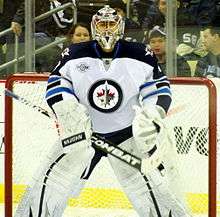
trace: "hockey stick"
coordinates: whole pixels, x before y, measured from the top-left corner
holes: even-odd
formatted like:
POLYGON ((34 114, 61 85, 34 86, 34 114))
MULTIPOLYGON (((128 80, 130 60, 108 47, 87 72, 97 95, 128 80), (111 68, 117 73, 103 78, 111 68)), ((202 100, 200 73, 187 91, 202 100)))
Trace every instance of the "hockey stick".
MULTIPOLYGON (((91 140, 93 145, 94 146, 98 149, 103 151, 106 153, 111 155, 124 162, 128 165, 139 170, 146 182, 147 187, 151 196, 151 198, 154 204, 156 212, 158 217, 162 217, 161 213, 160 212, 159 207, 152 189, 148 179, 145 174, 144 175, 141 171, 142 159, 122 149, 116 145, 109 141, 99 136, 95 133, 93 133, 92 136, 91 140)), ((54 119, 54 115, 50 113, 46 110, 41 107, 34 104, 30 101, 22 97, 21 97, 9 90, 5 89, 5 95, 13 98, 37 111, 51 119, 54 119)), ((66 142, 65 143, 65 145, 70 145, 75 142, 75 137, 79 135, 74 135, 70 137, 65 139, 65 142, 63 139, 62 143, 66 142)), ((164 169, 163 165, 161 163, 158 167, 159 170, 164 169)))
POLYGON ((15 99, 24 104, 41 113, 44 115, 45 115, 50 118, 54 115, 53 114, 48 112, 48 111, 39 106, 38 106, 34 104, 30 101, 18 95, 7 89, 5 89, 5 95, 15 99))
MULTIPOLYGON (((95 133, 93 133, 91 139, 93 146, 100 150, 104 151, 104 152, 113 156, 133 167, 139 170, 141 170, 141 158, 138 157, 118 147, 114 144, 99 136, 95 133)), ((5 95, 13 98, 25 105, 28 106, 36 111, 41 113, 49 118, 53 118, 55 119, 53 114, 48 112, 48 111, 41 107, 34 104, 30 101, 18 95, 7 89, 5 89, 5 95)), ((76 135, 73 136, 67 139, 66 144, 67 145, 71 145, 71 143, 74 139, 76 135)))

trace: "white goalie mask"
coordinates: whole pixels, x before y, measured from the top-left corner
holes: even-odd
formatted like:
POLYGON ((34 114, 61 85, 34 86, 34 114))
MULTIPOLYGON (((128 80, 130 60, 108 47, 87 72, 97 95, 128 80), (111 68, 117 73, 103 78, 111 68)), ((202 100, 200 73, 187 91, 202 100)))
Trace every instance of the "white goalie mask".
POLYGON ((117 15, 117 13, 112 7, 111 9, 109 5, 105 5, 104 8, 100 9, 94 16, 93 14, 91 25, 92 39, 97 40, 100 45, 105 52, 111 52, 113 49, 117 41, 121 38, 123 38, 124 32, 124 22, 123 18, 119 15, 117 15))

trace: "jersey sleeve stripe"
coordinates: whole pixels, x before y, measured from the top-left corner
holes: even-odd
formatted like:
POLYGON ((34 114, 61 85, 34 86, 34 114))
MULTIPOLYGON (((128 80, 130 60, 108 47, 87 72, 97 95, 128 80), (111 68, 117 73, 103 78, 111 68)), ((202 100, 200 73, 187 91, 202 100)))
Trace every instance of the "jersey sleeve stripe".
POLYGON ((165 87, 166 86, 170 88, 170 82, 160 82, 162 83, 157 83, 156 86, 158 88, 165 87))
POLYGON ((170 87, 169 82, 165 81, 166 82, 160 82, 156 83, 153 85, 146 86, 143 88, 139 90, 142 96, 147 95, 147 94, 152 92, 156 90, 161 88, 168 87, 168 88, 170 87))
POLYGON ((72 85, 72 81, 71 81, 68 79, 62 76, 56 75, 52 75, 54 76, 50 76, 48 80, 48 84, 50 84, 59 80, 62 80, 63 79, 67 81, 72 85))
POLYGON ((144 100, 150 97, 154 96, 158 95, 156 96, 165 95, 169 95, 171 98, 171 92, 169 88, 167 87, 162 87, 164 88, 157 89, 157 90, 150 93, 144 96, 143 95, 143 100, 144 100))
POLYGON ((53 88, 54 87, 56 87, 60 85, 61 84, 60 80, 56 80, 58 81, 51 83, 47 85, 47 90, 49 90, 53 88))
POLYGON ((60 76, 51 76, 50 78, 49 76, 48 83, 49 84, 55 82, 59 80, 60 80, 60 76))
POLYGON ((65 87, 57 87, 59 88, 55 88, 51 90, 47 91, 46 96, 46 98, 52 97, 52 96, 57 94, 58 93, 65 93, 63 92, 74 95, 76 98, 76 96, 73 90, 70 89, 65 87))
POLYGON ((163 77, 159 79, 158 79, 148 82, 145 83, 139 87, 140 91, 144 88, 146 88, 155 84, 164 83, 169 83, 167 84, 171 83, 168 81, 166 76, 163 77))

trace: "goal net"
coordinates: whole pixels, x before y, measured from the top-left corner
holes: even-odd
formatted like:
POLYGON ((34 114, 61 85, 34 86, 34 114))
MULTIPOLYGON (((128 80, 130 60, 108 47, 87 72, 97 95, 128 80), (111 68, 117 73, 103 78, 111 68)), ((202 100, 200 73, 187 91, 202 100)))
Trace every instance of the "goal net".
MULTIPOLYGON (((184 198, 193 216, 209 216, 216 217, 217 204, 216 195, 216 128, 217 100, 215 86, 209 79, 189 78, 176 78, 171 80, 171 88, 173 96, 173 101, 167 119, 171 137, 175 145, 178 156, 178 163, 181 179, 180 185, 184 193, 184 198)), ((53 120, 44 115, 36 109, 35 105, 39 106, 50 112, 50 110, 45 101, 45 96, 47 75, 31 74, 18 74, 9 78, 6 83, 6 88, 19 96, 33 103, 32 105, 20 101, 10 97, 6 97, 5 102, 5 209, 5 216, 12 217, 28 183, 32 177, 33 173, 58 137, 56 125, 53 120)), ((102 217, 112 216, 137 217, 129 201, 119 185, 111 168, 106 159, 102 159, 91 175, 84 188, 78 197, 72 197, 69 201, 64 216, 85 217, 87 216, 102 217)))

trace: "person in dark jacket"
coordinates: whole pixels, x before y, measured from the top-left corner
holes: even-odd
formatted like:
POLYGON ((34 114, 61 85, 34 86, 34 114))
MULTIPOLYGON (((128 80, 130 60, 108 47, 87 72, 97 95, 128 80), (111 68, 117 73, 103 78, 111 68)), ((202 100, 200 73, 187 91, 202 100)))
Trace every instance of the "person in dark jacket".
POLYGON ((124 39, 128 41, 137 41, 142 42, 143 38, 143 35, 139 24, 126 16, 126 4, 121 0, 111 0, 107 3, 109 4, 111 8, 116 9, 114 10, 118 13, 117 14, 122 16, 125 22, 125 32, 124 39))
MULTIPOLYGON (((72 26, 73 22, 73 9, 69 8, 66 8, 66 9, 62 11, 62 10, 42 20, 37 22, 35 25, 35 32, 40 33, 42 32, 46 34, 51 37, 56 37, 60 35, 63 35, 68 32, 69 28, 72 26)), ((70 2, 74 3, 74 0, 37 0, 39 1, 35 1, 35 15, 36 17, 47 12, 52 9, 56 8, 66 3, 70 2)), ((25 2, 23 1, 20 5, 14 16, 12 21, 11 26, 15 34, 20 35, 22 30, 21 26, 24 24, 25 14, 25 2)))
POLYGON ((195 76, 200 77, 219 77, 220 79, 220 27, 217 27, 209 26, 205 28, 203 32, 203 43, 206 50, 208 52, 207 55, 200 59, 197 63, 195 72, 195 76))
MULTIPOLYGON (((0 9, 0 32, 1 32, 9 28, 10 28, 10 24, 17 9, 20 3, 20 0, 4 0, 1 2, 0 9)), ((4 63, 5 61, 5 53, 3 49, 3 46, 7 43, 8 35, 3 35, 5 36, 0 37, 0 65, 4 63)), ((3 78, 5 74, 4 75, 5 71, 3 70, 0 71, 0 76, 3 78)))
MULTIPOLYGON (((57 37, 61 37, 65 35, 71 27, 74 21, 73 16, 74 10, 69 7, 64 10, 57 12, 50 16, 42 20, 35 23, 35 29, 34 33, 35 39, 35 49, 42 47, 54 41, 57 37)), ((55 45, 54 47, 48 48, 46 52, 42 53, 36 55, 36 59, 35 70, 38 72, 47 72, 52 70, 51 66, 54 61, 58 56, 61 50, 61 48, 55 45)), ((21 48, 24 47, 24 32, 22 26, 24 25, 25 13, 25 3, 23 0, 20 5, 15 14, 11 23, 11 27, 14 33, 19 36, 20 43, 21 47, 19 55, 24 55, 24 50, 21 48)), ((35 2, 35 17, 36 17, 62 5, 68 2, 74 3, 73 0, 39 0, 35 2)), ((13 47, 9 53, 8 51, 7 59, 13 59, 13 47)), ((20 68, 17 70, 22 71, 24 70, 24 64, 19 64, 20 68)))
MULTIPOLYGON (((166 74, 166 34, 163 28, 159 27, 160 26, 156 26, 151 30, 149 31, 148 40, 150 46, 152 50, 155 54, 158 60, 158 64, 164 73, 166 74)), ((191 70, 189 65, 185 59, 184 58, 184 57, 177 55, 177 76, 182 76, 186 77, 191 76, 191 70)))

